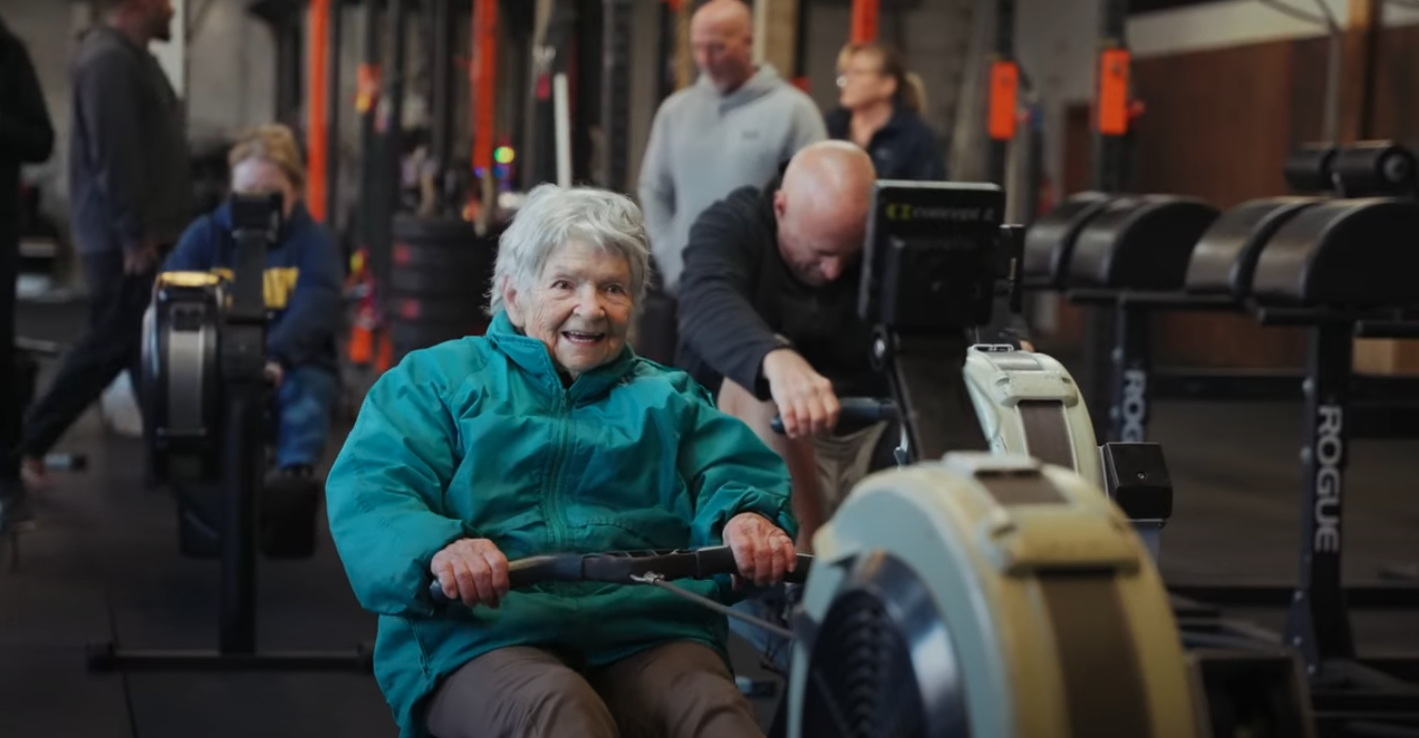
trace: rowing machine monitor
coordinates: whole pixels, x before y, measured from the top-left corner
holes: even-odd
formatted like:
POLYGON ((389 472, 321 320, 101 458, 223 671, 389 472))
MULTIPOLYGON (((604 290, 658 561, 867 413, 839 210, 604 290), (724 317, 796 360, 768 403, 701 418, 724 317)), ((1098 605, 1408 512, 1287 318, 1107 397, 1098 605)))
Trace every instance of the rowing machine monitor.
POLYGON ((1004 193, 994 184, 881 181, 874 185, 860 290, 859 315, 877 326, 873 358, 878 368, 886 373, 913 456, 916 460, 941 458, 949 450, 988 450, 970 402, 960 368, 965 363, 972 328, 990 323, 1000 267, 1001 240, 1014 234, 1003 233, 1004 193))

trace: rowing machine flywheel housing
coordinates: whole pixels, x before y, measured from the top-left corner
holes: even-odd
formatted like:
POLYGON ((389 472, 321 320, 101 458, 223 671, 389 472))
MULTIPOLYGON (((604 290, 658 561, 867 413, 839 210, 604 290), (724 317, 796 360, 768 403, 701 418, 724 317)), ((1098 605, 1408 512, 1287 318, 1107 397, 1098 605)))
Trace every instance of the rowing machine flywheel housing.
POLYGON ((176 484, 209 482, 219 478, 222 455, 222 390, 219 349, 222 314, 227 304, 228 283, 216 275, 203 272, 168 272, 159 275, 154 286, 153 299, 145 314, 143 334, 141 392, 145 409, 150 465, 156 481, 176 484))
POLYGON ((1198 738, 1199 710, 1166 591, 1153 563, 1127 518, 1097 489, 1073 471, 1012 454, 951 453, 942 461, 874 474, 857 486, 832 521, 814 537, 815 562, 804 592, 788 694, 790 738, 1098 738, 1102 736, 1198 738))

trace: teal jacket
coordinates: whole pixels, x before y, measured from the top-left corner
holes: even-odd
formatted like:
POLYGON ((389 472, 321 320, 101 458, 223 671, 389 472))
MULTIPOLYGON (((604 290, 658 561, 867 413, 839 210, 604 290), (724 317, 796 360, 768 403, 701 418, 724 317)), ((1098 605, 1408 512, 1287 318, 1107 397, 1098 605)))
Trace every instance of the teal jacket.
MULTIPOLYGON (((521 334, 499 313, 487 332, 411 353, 375 383, 327 479, 327 504, 332 536, 358 601, 379 616, 375 674, 405 738, 425 738, 425 700, 444 676, 483 653, 507 646, 534 645, 559 648, 594 668, 668 641, 700 641, 726 656, 727 623, 724 616, 655 587, 559 582, 511 592, 498 608, 434 607, 427 595, 431 557, 452 541, 466 537, 490 538, 510 560, 543 553, 685 548, 720 544, 723 525, 739 512, 760 512, 793 536, 798 531, 789 506, 790 479, 784 464, 745 424, 715 409, 706 392, 686 375, 623 351, 617 359, 564 385, 543 343, 521 334)), ((727 580, 680 583, 702 595, 729 602, 733 593, 727 580)))

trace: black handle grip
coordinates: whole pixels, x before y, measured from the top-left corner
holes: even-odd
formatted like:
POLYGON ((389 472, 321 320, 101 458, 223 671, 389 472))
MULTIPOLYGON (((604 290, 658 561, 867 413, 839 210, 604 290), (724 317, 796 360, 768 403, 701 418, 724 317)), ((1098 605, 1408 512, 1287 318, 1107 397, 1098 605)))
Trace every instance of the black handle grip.
MULTIPOLYGON (((838 422, 870 423, 898 419, 898 414, 896 406, 892 400, 869 398, 844 397, 839 400, 840 408, 838 422)), ((781 416, 775 415, 770 422, 771 428, 775 433, 783 434, 785 430, 781 416)))
MULTIPOLYGON (((511 561, 508 566, 510 588, 516 589, 551 581, 593 581, 627 584, 639 583, 634 577, 655 573, 670 579, 694 578, 702 579, 725 574, 735 574, 739 571, 732 551, 727 545, 692 550, 540 555, 511 561)), ((786 574, 784 581, 798 583, 805 581, 812 564, 812 556, 798 554, 795 570, 786 574)), ((451 603, 436 579, 428 587, 429 596, 436 605, 451 603)))

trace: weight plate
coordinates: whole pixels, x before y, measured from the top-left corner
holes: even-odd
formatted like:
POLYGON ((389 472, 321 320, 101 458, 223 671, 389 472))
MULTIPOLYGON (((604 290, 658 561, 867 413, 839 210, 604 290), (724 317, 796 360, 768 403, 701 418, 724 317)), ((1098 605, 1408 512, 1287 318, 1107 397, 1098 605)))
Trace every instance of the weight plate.
MULTIPOLYGON (((391 232, 396 241, 401 240, 428 242, 448 241, 465 242, 479 239, 473 223, 459 218, 432 218, 404 215, 394 216, 391 232)), ((495 240, 499 232, 491 228, 486 238, 495 240)))
POLYGON ((405 270, 396 269, 390 276, 390 289, 393 296, 401 295, 423 297, 436 295, 461 297, 468 296, 482 296, 488 291, 491 278, 491 273, 477 274, 448 270, 435 271, 405 270))
POLYGON ((409 323, 454 323, 464 325, 474 324, 487 320, 485 305, 480 296, 470 295, 464 298, 446 298, 394 297, 389 301, 388 316, 409 323))
POLYGON ((410 349, 428 347, 450 340, 454 340, 471 335, 482 335, 486 327, 486 321, 462 323, 410 323, 398 320, 391 320, 389 329, 390 339, 395 347, 402 347, 410 349))
POLYGON ((472 241, 437 243, 426 243, 411 241, 396 240, 391 253, 391 262, 394 269, 441 270, 451 270, 465 272, 481 271, 491 273, 496 256, 495 245, 480 241, 472 241))

